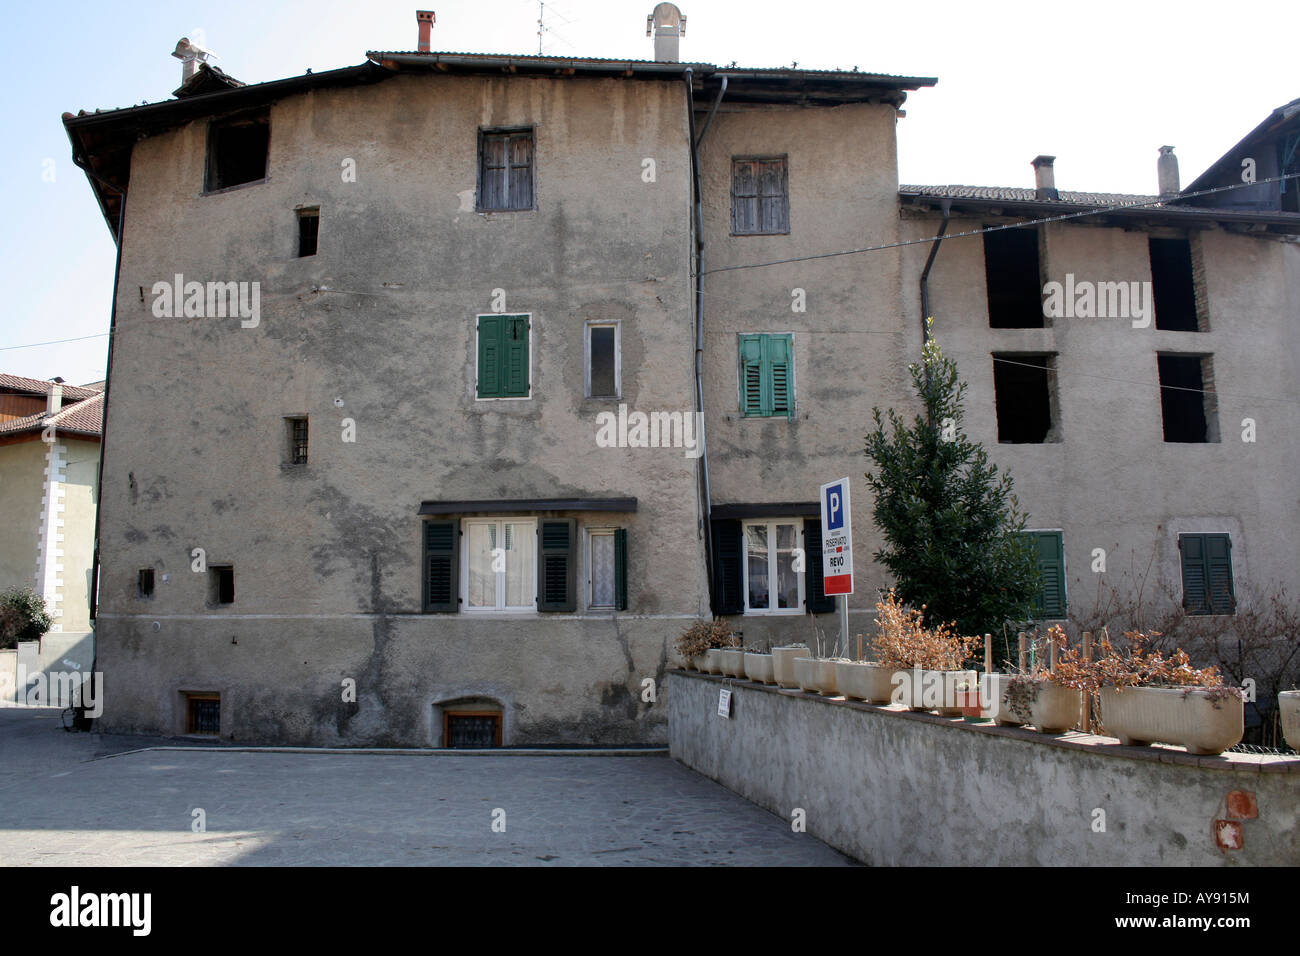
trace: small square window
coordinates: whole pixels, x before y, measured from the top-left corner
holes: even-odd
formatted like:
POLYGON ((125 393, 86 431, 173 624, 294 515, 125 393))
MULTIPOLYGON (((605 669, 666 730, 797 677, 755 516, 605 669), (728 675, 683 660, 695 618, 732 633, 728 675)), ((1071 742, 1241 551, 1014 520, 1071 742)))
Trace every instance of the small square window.
POLYGON ((732 235, 776 235, 790 233, 787 161, 786 157, 763 157, 759 158, 735 158, 732 162, 732 235))
POLYGON ((207 164, 205 190, 209 192, 263 180, 267 177, 269 142, 269 109, 211 122, 209 127, 207 164))
POLYGON ((534 206, 534 137, 531 128, 501 131, 481 131, 479 145, 479 168, 478 211, 511 211, 532 210, 534 206))
POLYGON ((188 693, 185 695, 186 709, 186 734, 220 735, 220 694, 188 693))
POLYGON ((288 446, 287 464, 306 464, 308 460, 308 420, 305 416, 286 418, 288 446))
POLYGON ((225 565, 218 566, 209 565, 209 600, 211 604, 226 605, 234 603, 234 577, 233 566, 225 565))
POLYGON ((502 716, 500 712, 484 712, 474 711, 460 712, 450 711, 444 713, 444 746, 453 749, 479 749, 501 747, 501 734, 502 716))
POLYGON ((320 209, 316 208, 306 208, 298 210, 298 257, 308 257, 316 255, 318 248, 318 240, 320 217, 320 209))
POLYGON ((587 398, 618 398, 620 394, 621 360, 618 324, 591 324, 587 325, 587 398))
POLYGON ((155 580, 154 569, 150 568, 148 569, 140 569, 138 572, 138 597, 148 599, 154 597, 155 580))
POLYGON ((530 360, 530 317, 526 315, 492 315, 477 316, 477 398, 528 398, 530 394, 529 370, 530 360))
POLYGON ((739 339, 740 406, 743 417, 781 417, 793 419, 795 411, 792 334, 761 334, 740 334, 739 339))

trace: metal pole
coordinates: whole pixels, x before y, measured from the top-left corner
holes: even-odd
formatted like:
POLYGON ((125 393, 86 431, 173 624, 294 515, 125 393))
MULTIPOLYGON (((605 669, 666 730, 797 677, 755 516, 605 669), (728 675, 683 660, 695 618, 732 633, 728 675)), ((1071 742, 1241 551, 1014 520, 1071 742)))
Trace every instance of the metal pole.
POLYGON ((847 655, 849 652, 849 629, 848 618, 847 595, 840 595, 840 638, 841 654, 847 655))

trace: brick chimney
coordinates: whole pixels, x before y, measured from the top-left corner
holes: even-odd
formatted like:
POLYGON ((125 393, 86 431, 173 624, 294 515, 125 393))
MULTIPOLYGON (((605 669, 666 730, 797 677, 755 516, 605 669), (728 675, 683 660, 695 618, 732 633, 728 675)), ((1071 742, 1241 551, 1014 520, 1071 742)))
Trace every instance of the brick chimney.
POLYGON ((1174 146, 1160 146, 1157 168, 1159 195, 1164 196, 1177 195, 1180 191, 1180 179, 1178 159, 1173 153, 1174 146))
POLYGON ((1054 163, 1056 156, 1040 155, 1031 162, 1035 170, 1036 190, 1036 199, 1041 200, 1059 200, 1060 196, 1055 186, 1054 175, 1054 163))
POLYGON ((426 53, 431 51, 431 32, 432 26, 435 21, 435 11, 416 11, 418 27, 418 52, 426 53))

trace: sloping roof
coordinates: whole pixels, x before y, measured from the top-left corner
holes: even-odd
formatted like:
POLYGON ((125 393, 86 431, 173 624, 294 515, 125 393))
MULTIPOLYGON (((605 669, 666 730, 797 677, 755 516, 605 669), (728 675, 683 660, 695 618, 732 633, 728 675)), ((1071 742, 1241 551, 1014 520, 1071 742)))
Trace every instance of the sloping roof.
MULTIPOLYGON (((25 394, 48 396, 54 383, 46 380, 41 380, 0 373, 0 390, 8 390, 21 392, 25 394)), ((81 387, 63 384, 63 401, 78 400, 89 398, 98 393, 103 388, 81 387)))
MULTIPOLYGON (((1037 202, 1036 190, 1031 188, 954 185, 899 185, 899 192, 911 195, 1017 202, 1037 202)), ((1051 202, 1081 205, 1090 207, 1159 202, 1160 196, 1070 191, 1059 191, 1060 198, 1051 202)))
POLYGON ((67 433, 98 437, 102 435, 103 413, 103 393, 101 392, 63 407, 59 412, 52 415, 43 412, 0 423, 0 436, 32 431, 42 431, 45 427, 53 425, 57 433, 67 433))
POLYGON ((200 64, 197 70, 172 94, 178 98, 182 98, 246 86, 247 84, 227 74, 219 68, 205 62, 200 64))
POLYGON ((1273 110, 1262 122, 1231 149, 1218 159, 1188 186, 1182 192, 1195 192, 1215 185, 1220 173, 1230 166, 1235 179, 1240 173, 1240 156, 1248 155, 1253 144, 1266 138, 1280 127, 1300 115, 1300 97, 1273 110))

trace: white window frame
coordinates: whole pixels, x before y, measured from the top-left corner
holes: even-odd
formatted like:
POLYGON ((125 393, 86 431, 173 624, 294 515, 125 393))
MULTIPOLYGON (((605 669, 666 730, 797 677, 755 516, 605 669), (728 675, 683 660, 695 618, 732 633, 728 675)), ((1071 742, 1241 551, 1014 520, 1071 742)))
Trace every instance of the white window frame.
POLYGON ((480 313, 475 315, 473 333, 474 346, 471 357, 473 372, 473 397, 476 402, 516 401, 531 401, 533 397, 533 382, 535 371, 533 350, 536 326, 534 313, 505 311, 500 313, 480 313), (494 396, 482 397, 478 396, 479 378, 479 340, 480 336, 479 319, 486 317, 508 316, 528 318, 528 352, 529 376, 528 395, 522 396, 498 397, 494 396))
POLYGON ((586 585, 584 595, 584 605, 586 609, 603 612, 616 610, 617 602, 617 581, 614 602, 608 605, 595 605, 594 600, 594 572, 595 568, 593 538, 599 536, 608 536, 613 538, 618 528, 612 527, 596 527, 585 529, 586 547, 586 585))
POLYGON ((621 379, 621 320, 589 320, 585 323, 584 337, 585 397, 598 400, 605 399, 613 400, 622 398, 621 379), (592 328, 614 328, 614 395, 592 395, 592 357, 591 332, 592 328))
POLYGON ((462 612, 470 614, 507 614, 516 615, 539 614, 537 607, 537 563, 539 559, 537 536, 538 521, 535 516, 522 515, 469 518, 461 519, 460 565, 460 590, 462 612), (529 524, 534 548, 532 573, 529 577, 532 590, 532 606, 504 606, 505 572, 497 572, 496 585, 496 596, 497 604, 493 607, 472 607, 469 600, 470 552, 470 535, 467 530, 474 525, 496 525, 501 528, 499 540, 504 540, 504 528, 505 523, 529 524))
MULTIPOLYGON (((742 587, 745 615, 765 615, 780 616, 802 614, 806 611, 806 576, 807 562, 812 559, 805 553, 805 571, 796 572, 799 588, 798 599, 794 608, 751 608, 749 604, 749 554, 747 532, 749 527, 762 526, 768 528, 768 559, 770 580, 774 580, 777 567, 774 554, 776 547, 776 526, 784 524, 793 526, 795 530, 795 548, 803 548, 803 518, 785 517, 758 519, 747 519, 742 521, 742 587)), ((775 603, 769 586, 769 604, 775 603)))

